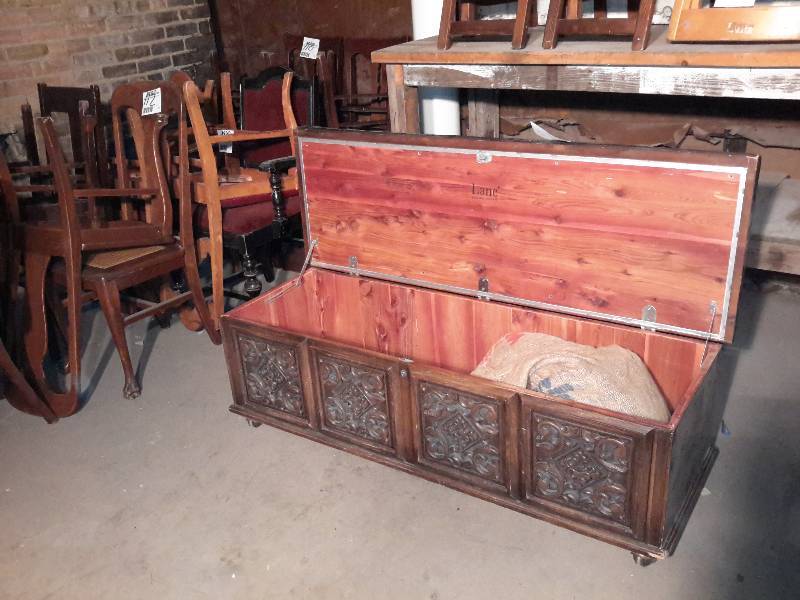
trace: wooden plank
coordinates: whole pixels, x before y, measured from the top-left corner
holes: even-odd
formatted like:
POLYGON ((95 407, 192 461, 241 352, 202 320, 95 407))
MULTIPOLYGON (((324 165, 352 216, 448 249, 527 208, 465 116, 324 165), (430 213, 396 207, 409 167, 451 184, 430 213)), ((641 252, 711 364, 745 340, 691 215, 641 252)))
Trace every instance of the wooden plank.
POLYGON ((781 181, 769 180, 767 176, 762 178, 763 184, 759 186, 759 197, 754 207, 751 232, 751 242, 748 248, 747 267, 800 275, 800 182, 787 179, 781 181))
POLYGON ((387 73, 389 110, 390 124, 392 132, 401 133, 420 133, 419 101, 418 90, 414 87, 407 87, 404 82, 404 68, 399 65, 389 65, 386 67, 387 73))
POLYGON ((497 65, 463 64, 429 65, 414 63, 405 66, 405 86, 420 86, 493 89, 502 89, 626 93, 796 100, 800 92, 800 69, 772 69, 756 70, 733 68, 706 68, 678 69, 671 67, 625 66, 593 66, 497 65))
POLYGON ((791 43, 734 45, 718 44, 670 44, 666 37, 666 26, 653 25, 651 32, 651 41, 645 51, 632 51, 630 41, 613 41, 561 40, 556 48, 549 50, 542 49, 543 27, 530 28, 531 39, 524 50, 512 50, 506 41, 477 41, 455 42, 449 50, 439 51, 436 47, 435 38, 415 41, 377 51, 372 54, 373 62, 387 64, 466 64, 489 65, 577 65, 600 66, 661 66, 694 68, 701 67, 729 67, 741 69, 800 68, 800 45, 791 43))
MULTIPOLYGON (((659 326, 671 331, 690 330, 704 334, 710 327, 709 305, 713 301, 720 308, 712 332, 719 336, 729 285, 732 289, 730 307, 735 312, 741 272, 730 271, 739 194, 748 158, 740 157, 738 170, 714 170, 673 161, 690 160, 679 151, 661 154, 674 162, 629 164, 615 160, 613 152, 593 147, 596 157, 581 162, 547 154, 542 147, 558 153, 558 147, 528 145, 543 153, 535 156, 494 156, 482 165, 473 153, 455 152, 441 147, 421 152, 416 138, 407 140, 409 145, 367 145, 355 139, 382 141, 381 136, 343 135, 352 139, 329 144, 302 139, 306 198, 309 209, 311 237, 319 240, 316 263, 348 268, 352 256, 357 257, 359 269, 384 275, 476 292, 481 278, 488 279, 492 293, 596 318, 639 323, 644 306, 655 306, 659 326)), ((724 337, 733 337, 730 324, 724 337)))
POLYGON ((496 90, 476 89, 470 89, 468 103, 468 135, 476 137, 484 137, 496 139, 500 137, 500 115, 499 94, 496 90))

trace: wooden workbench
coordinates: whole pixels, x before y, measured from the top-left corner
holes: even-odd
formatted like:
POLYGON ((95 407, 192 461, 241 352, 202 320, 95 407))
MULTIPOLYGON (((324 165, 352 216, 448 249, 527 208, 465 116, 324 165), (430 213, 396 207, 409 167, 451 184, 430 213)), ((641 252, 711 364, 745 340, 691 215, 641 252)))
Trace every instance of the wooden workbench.
MULTIPOLYGON (((543 27, 533 28, 526 50, 512 50, 509 42, 458 41, 448 50, 437 50, 435 38, 414 41, 380 50, 372 54, 372 61, 387 65, 391 126, 393 132, 416 133, 420 130, 418 87, 465 88, 469 90, 467 134, 482 137, 499 137, 499 90, 528 90, 621 93, 786 100, 800 100, 800 44, 671 44, 666 40, 666 26, 653 26, 650 46, 643 52, 632 52, 629 41, 560 41, 555 49, 545 51, 541 46, 543 27)), ((789 215, 800 214, 800 187, 783 185, 779 211, 768 201, 756 203, 754 238, 749 255, 749 266, 800 275, 800 228, 784 226, 789 215), (780 233, 780 238, 769 237, 776 231, 780 233)))

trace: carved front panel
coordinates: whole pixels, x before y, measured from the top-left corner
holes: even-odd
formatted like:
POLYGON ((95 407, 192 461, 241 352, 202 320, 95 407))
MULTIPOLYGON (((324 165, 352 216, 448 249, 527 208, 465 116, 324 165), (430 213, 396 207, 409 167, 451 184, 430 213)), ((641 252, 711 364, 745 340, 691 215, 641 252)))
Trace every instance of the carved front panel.
POLYGON ((632 458, 634 443, 631 438, 620 435, 613 435, 534 413, 531 433, 533 446, 532 483, 533 496, 548 500, 625 525, 630 526, 629 494, 632 458))
POLYGON ((326 355, 318 355, 317 361, 320 383, 321 403, 325 425, 329 430, 336 431, 388 448, 393 446, 392 439, 389 403, 389 393, 386 372, 326 355))
POLYGON ((466 393, 455 389, 426 382, 419 382, 417 392, 420 417, 422 452, 421 459, 465 472, 495 483, 504 483, 504 466, 501 431, 502 423, 500 403, 495 400, 466 393))
POLYGON ((239 334, 238 341, 242 364, 247 404, 260 406, 290 414, 302 418, 306 418, 306 410, 296 349, 286 344, 249 337, 239 334))

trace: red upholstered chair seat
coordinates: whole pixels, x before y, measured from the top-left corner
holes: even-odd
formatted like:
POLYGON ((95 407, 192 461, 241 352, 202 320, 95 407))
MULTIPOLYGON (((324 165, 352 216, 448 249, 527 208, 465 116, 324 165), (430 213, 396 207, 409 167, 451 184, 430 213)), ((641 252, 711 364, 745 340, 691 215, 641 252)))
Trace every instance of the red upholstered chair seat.
MULTIPOLYGON (((223 233, 235 235, 245 235, 268 227, 273 223, 275 214, 272 202, 271 195, 263 194, 229 199, 224 202, 222 214, 223 226, 223 233)), ((285 213, 288 218, 299 214, 302 207, 301 199, 297 190, 288 190, 283 193, 285 201, 285 213)), ((202 230, 207 231, 209 226, 208 211, 207 206, 201 205, 196 214, 196 223, 202 230)))

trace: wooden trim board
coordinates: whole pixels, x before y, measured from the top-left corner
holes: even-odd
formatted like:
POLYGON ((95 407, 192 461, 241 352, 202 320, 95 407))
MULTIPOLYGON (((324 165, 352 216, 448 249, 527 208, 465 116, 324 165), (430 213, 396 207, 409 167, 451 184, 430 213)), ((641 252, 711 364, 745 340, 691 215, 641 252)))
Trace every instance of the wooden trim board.
POLYGON ((541 49, 544 27, 530 28, 530 41, 524 50, 511 50, 506 42, 455 42, 449 50, 439 51, 436 47, 436 38, 418 40, 376 51, 372 55, 373 62, 385 64, 461 64, 484 65, 576 65, 599 66, 657 66, 690 68, 703 67, 726 67, 742 69, 759 68, 800 68, 800 44, 785 43, 736 45, 714 44, 671 44, 667 39, 667 26, 652 25, 651 41, 645 51, 633 52, 629 41, 588 41, 562 40, 555 49, 541 49))

